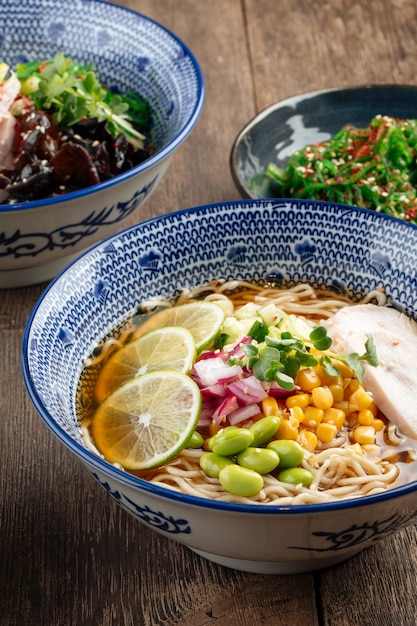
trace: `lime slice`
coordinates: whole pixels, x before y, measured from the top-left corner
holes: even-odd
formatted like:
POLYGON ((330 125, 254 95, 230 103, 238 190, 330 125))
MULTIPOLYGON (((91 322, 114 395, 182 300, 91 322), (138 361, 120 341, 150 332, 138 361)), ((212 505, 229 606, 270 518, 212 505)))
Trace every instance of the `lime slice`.
POLYGON ((225 318, 225 314, 221 306, 215 303, 207 301, 197 301, 164 309, 152 315, 141 325, 135 333, 136 338, 156 328, 168 326, 176 326, 183 327, 189 330, 194 338, 198 352, 211 344, 219 332, 225 318))
POLYGON ((187 329, 179 327, 164 327, 149 332, 126 345, 111 356, 100 371, 95 388, 95 396, 98 403, 102 402, 108 395, 128 380, 151 371, 160 370, 172 370, 187 373, 191 370, 196 356, 196 347, 192 334, 187 329))
POLYGON ((109 462, 121 464, 126 469, 138 470, 149 469, 161 466, 177 455, 185 446, 197 423, 201 406, 201 393, 196 383, 184 373, 171 371, 154 371, 128 381, 109 396, 99 407, 92 421, 92 437, 97 447, 109 462))

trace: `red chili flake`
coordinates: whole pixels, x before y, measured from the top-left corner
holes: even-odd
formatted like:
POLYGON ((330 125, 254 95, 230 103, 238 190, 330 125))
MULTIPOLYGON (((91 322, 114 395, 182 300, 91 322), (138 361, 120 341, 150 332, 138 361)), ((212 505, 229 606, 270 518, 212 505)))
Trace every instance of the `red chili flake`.
POLYGON ((356 158, 360 158, 364 156, 370 156, 371 152, 369 143, 365 143, 358 149, 355 155, 356 158))
POLYGON ((411 221, 416 220, 417 216, 417 205, 416 205, 409 208, 405 211, 405 219, 411 221))

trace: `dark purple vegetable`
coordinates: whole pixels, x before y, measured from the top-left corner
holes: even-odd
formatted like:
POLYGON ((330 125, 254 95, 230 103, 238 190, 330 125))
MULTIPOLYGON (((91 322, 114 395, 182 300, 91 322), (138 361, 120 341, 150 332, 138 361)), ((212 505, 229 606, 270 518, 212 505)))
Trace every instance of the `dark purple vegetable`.
POLYGON ((149 152, 144 149, 135 149, 123 133, 115 138, 108 129, 105 121, 99 122, 95 119, 84 120, 70 127, 59 131, 51 124, 50 119, 45 113, 34 110, 30 110, 17 118, 15 150, 16 158, 13 167, 0 171, 0 204, 7 204, 35 200, 57 196, 102 182, 134 167, 149 157, 149 152))

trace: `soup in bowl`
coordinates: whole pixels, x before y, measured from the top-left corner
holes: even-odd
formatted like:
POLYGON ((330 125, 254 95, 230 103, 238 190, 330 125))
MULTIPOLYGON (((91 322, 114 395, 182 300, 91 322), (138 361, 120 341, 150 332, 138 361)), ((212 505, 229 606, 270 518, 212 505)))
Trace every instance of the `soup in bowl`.
POLYGON ((188 209, 144 222, 98 244, 61 273, 40 298, 28 322, 23 343, 23 373, 30 397, 46 425, 84 464, 96 481, 129 513, 168 538, 179 541, 206 558, 236 569, 264 573, 302 572, 321 568, 345 559, 411 523, 415 517, 416 437, 412 413, 402 399, 404 384, 410 389, 410 352, 415 342, 415 264, 417 231, 413 225, 363 209, 305 201, 245 200, 188 209))

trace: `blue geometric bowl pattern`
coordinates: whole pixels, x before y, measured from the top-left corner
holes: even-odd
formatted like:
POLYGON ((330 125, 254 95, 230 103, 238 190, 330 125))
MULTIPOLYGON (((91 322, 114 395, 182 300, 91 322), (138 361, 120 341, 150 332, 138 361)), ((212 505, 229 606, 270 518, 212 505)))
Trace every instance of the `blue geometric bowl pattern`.
POLYGON ((308 281, 319 289, 331 288, 355 300, 368 291, 383 288, 389 300, 398 308, 413 316, 417 310, 417 227, 373 212, 350 207, 302 201, 263 201, 233 202, 193 208, 146 221, 106 240, 81 257, 54 282, 38 305, 27 331, 28 352, 26 356, 32 385, 59 426, 80 443, 74 407, 75 390, 83 359, 89 355, 94 345, 132 312, 139 301, 156 295, 171 296, 184 287, 195 287, 216 278, 249 279, 266 282, 283 282, 288 285, 308 281))
POLYGON ((97 211, 91 210, 88 215, 79 220, 73 220, 69 211, 66 223, 63 218, 61 224, 53 230, 43 231, 38 228, 34 231, 28 231, 22 232, 20 228, 8 235, 0 230, 0 259, 7 257, 12 257, 16 259, 32 258, 46 251, 71 248, 85 239, 95 235, 100 228, 109 227, 123 221, 137 209, 148 197, 152 192, 161 174, 156 173, 152 180, 136 191, 131 198, 101 207, 97 211))
POLYGON ((199 90, 201 80, 192 54, 174 34, 149 18, 131 10, 103 0, 71 0, 70 4, 57 0, 32 0, 26 3, 19 0, 5 0, 0 3, 0 58, 12 66, 19 62, 52 57, 59 50, 83 63, 95 63, 104 84, 122 91, 132 89, 147 98, 156 114, 154 139, 156 147, 161 147, 182 129, 183 124, 196 112, 196 94, 199 90))
POLYGON ((184 287, 191 288, 216 279, 247 279, 267 283, 290 285, 307 281, 320 290, 331 288, 354 299, 371 290, 384 289, 391 305, 415 317, 417 310, 417 228, 407 223, 373 212, 341 205, 289 200, 243 200, 192 208, 143 222, 107 239, 83 254, 56 278, 44 292, 34 309, 25 330, 22 353, 24 380, 33 404, 48 427, 87 467, 94 478, 118 504, 140 521, 219 562, 223 555, 236 559, 233 566, 251 571, 283 573, 287 565, 254 565, 254 561, 288 561, 306 558, 307 562, 298 562, 294 570, 315 569, 330 563, 320 558, 342 559, 409 524, 416 517, 415 483, 352 501, 290 507, 246 505, 205 500, 158 487, 111 466, 87 448, 78 427, 76 409, 76 390, 83 363, 101 339, 133 313, 139 302, 155 296, 172 296, 184 287), (286 541, 275 542, 274 556, 269 552, 272 540, 266 539, 267 551, 244 538, 253 537, 252 519, 259 519, 266 537, 276 537, 276 524, 283 525, 286 541), (215 556, 211 531, 221 523, 228 544, 215 556))

